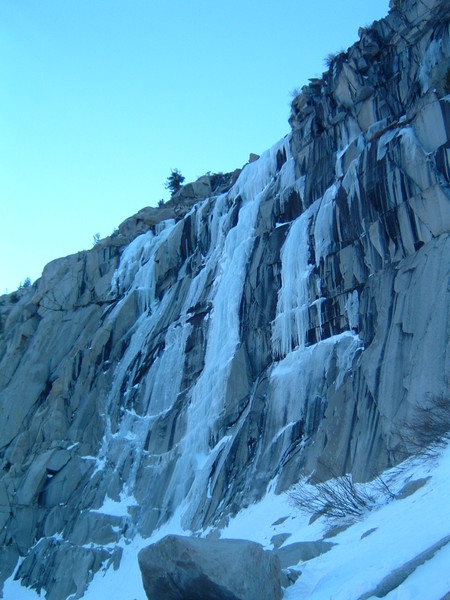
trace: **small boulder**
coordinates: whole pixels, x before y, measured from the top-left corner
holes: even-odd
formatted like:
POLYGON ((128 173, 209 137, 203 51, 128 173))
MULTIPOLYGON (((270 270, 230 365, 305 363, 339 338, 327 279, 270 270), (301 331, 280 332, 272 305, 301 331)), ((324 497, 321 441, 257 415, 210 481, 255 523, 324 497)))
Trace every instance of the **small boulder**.
POLYGON ((276 549, 276 553, 279 558, 282 569, 293 566, 300 562, 308 561, 329 551, 335 544, 331 542, 327 542, 320 540, 316 541, 298 542, 276 549))
POLYGON ((273 536, 272 535, 271 542, 275 550, 279 548, 291 535, 290 533, 280 533, 282 534, 277 534, 273 536))
POLYGON ((170 535, 140 551, 138 559, 145 591, 149 600, 203 600, 207 598, 211 600, 281 600, 281 569, 278 557, 258 544, 247 540, 190 538, 181 536, 170 535))

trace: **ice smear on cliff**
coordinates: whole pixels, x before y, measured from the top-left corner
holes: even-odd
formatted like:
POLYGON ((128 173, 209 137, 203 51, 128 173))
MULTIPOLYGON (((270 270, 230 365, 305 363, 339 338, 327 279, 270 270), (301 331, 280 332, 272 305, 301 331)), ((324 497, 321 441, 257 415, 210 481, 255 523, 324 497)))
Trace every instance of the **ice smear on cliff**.
POLYGON ((266 152, 255 162, 246 166, 236 183, 230 191, 230 196, 235 199, 241 197, 243 201, 236 225, 230 228, 231 211, 222 215, 219 230, 228 232, 216 247, 213 258, 216 264, 215 277, 209 301, 212 307, 210 314, 204 368, 193 389, 187 416, 187 431, 182 443, 182 451, 175 468, 171 501, 178 505, 186 495, 186 474, 192 474, 194 480, 189 492, 184 521, 186 527, 190 522, 206 488, 211 466, 223 445, 220 440, 216 439, 217 423, 222 413, 232 361, 240 342, 240 322, 239 313, 248 264, 253 246, 256 221, 260 204, 268 188, 277 176, 277 152, 284 152, 288 159, 280 171, 280 177, 290 178, 290 174, 285 174, 290 168, 289 138, 285 138, 266 152))
MULTIPOLYGON (((270 382, 273 389, 272 402, 279 403, 279 410, 270 411, 272 421, 269 428, 277 433, 278 438, 285 422, 294 423, 304 419, 308 415, 314 419, 314 415, 322 413, 327 384, 325 374, 328 370, 332 356, 337 361, 338 373, 335 383, 336 388, 340 387, 345 376, 351 366, 355 354, 361 347, 361 342, 358 336, 350 332, 341 333, 304 348, 298 348, 288 354, 272 368, 270 375, 270 382), (318 391, 321 395, 312 396, 311 389, 318 391)), ((307 418, 305 434, 307 436, 311 433, 309 420, 307 418)))
POLYGON ((169 236, 175 226, 175 221, 171 219, 160 223, 155 226, 155 232, 151 231, 140 235, 129 244, 122 254, 119 266, 113 276, 111 284, 111 291, 116 295, 127 293, 134 289, 139 291, 140 307, 142 313, 155 302, 155 256, 156 252, 169 236))
POLYGON ((242 196, 245 201, 254 199, 265 189, 268 184, 272 182, 279 172, 280 181, 284 187, 293 183, 294 173, 293 159, 290 150, 290 145, 291 135, 287 135, 262 154, 258 160, 245 166, 238 179, 229 193, 234 198, 242 196), (277 157, 280 154, 284 154, 286 161, 282 167, 278 170, 277 157))
POLYGON ((422 59, 419 70, 419 80, 422 94, 425 94, 428 90, 430 86, 430 82, 433 68, 441 61, 445 60, 442 54, 442 39, 433 39, 430 43, 422 59))
POLYGON ((308 321, 308 307, 310 300, 310 275, 314 267, 309 261, 310 252, 308 243, 310 223, 318 207, 318 202, 315 202, 293 223, 281 251, 281 287, 278 294, 276 316, 272 326, 272 338, 273 354, 277 357, 284 357, 296 347, 304 347, 306 340, 306 336, 308 321))
MULTIPOLYGON (((214 439, 217 421, 222 414, 228 378, 234 356, 240 342, 239 329, 239 311, 248 263, 252 251, 259 205, 269 187, 283 179, 283 184, 292 183, 294 173, 289 147, 289 137, 285 137, 266 152, 255 162, 246 166, 230 192, 217 197, 213 202, 209 226, 211 241, 207 255, 203 257, 203 265, 191 282, 179 315, 164 334, 164 347, 139 384, 140 412, 125 411, 116 429, 111 419, 122 393, 125 397, 135 392, 131 372, 136 358, 148 342, 159 320, 174 300, 174 286, 168 288, 160 299, 155 299, 155 256, 171 244, 171 237, 182 224, 170 221, 160 224, 158 230, 138 237, 127 248, 113 277, 112 292, 124 296, 114 311, 119 309, 130 293, 137 290, 141 314, 133 327, 128 346, 114 374, 113 383, 106 404, 105 416, 107 427, 100 454, 101 458, 111 454, 117 457, 116 468, 120 468, 131 457, 132 468, 123 489, 132 496, 145 442, 153 420, 171 408, 180 390, 184 350, 190 331, 189 312, 205 294, 205 287, 213 280, 207 301, 210 306, 206 351, 203 370, 190 394, 186 433, 180 444, 179 455, 167 493, 162 503, 162 511, 170 514, 173 506, 180 506, 189 492, 189 502, 185 502, 185 527, 189 524, 206 488, 212 462, 223 447, 224 440, 214 439), (280 152, 287 160, 280 168, 276 161, 280 152), (237 222, 234 222, 237 201, 240 205, 237 222), (167 373, 171 376, 171 385, 167 386, 167 373)), ((197 214, 196 223, 201 226, 200 214, 207 199, 191 211, 197 214)))
POLYGON ((324 257, 329 253, 332 237, 329 233, 333 231, 334 207, 334 202, 338 189, 338 184, 332 184, 325 192, 320 202, 315 221, 314 229, 315 251, 315 259, 316 265, 319 265, 320 259, 324 257))

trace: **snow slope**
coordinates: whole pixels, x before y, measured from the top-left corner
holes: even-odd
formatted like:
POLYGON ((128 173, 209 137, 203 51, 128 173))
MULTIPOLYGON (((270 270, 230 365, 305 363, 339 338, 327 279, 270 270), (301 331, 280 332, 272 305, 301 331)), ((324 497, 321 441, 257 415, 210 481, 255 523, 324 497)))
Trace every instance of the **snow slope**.
MULTIPOLYGON (((343 531, 326 540, 335 544, 329 552, 310 560, 289 567, 302 572, 296 582, 285 590, 284 599, 291 600, 306 598, 317 600, 352 600, 384 597, 390 600, 441 600, 450 590, 450 445, 435 456, 414 457, 382 475, 394 494, 400 496, 405 485, 424 479, 424 484, 412 494, 389 501, 379 490, 377 506, 343 531)), ((296 542, 321 540, 332 527, 342 524, 322 517, 309 524, 310 517, 295 507, 288 494, 275 495, 272 487, 262 501, 243 510, 220 532, 222 538, 242 538, 257 541, 269 549, 273 548, 271 540, 274 535, 289 534, 282 547, 296 542)), ((119 570, 110 569, 96 574, 84 598, 88 600, 108 599, 145 600, 137 559, 137 555, 140 549, 170 533, 191 533, 183 530, 179 524, 181 511, 147 540, 137 537, 123 548, 123 558, 119 570)), ((5 584, 3 597, 7 600, 32 600, 40 597, 35 593, 22 587, 11 577, 5 584)), ((104 509, 120 512, 120 503, 115 504, 104 509)), ((368 490, 373 494, 376 485, 367 483, 368 490)), ((129 504, 129 499, 123 498, 122 510, 129 504)))

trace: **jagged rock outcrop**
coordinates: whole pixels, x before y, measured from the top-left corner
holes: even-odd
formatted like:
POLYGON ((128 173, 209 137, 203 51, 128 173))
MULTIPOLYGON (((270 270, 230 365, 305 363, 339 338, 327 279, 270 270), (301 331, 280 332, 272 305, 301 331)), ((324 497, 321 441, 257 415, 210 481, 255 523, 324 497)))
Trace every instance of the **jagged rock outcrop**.
POLYGON ((139 552, 139 563, 147 597, 151 600, 158 598, 181 600, 188 598, 192 600, 200 600, 207 598, 218 600, 281 600, 281 569, 278 557, 269 551, 265 551, 261 545, 245 540, 226 539, 216 540, 170 535, 139 552))
POLYGON ((194 204, 206 198, 228 192, 239 176, 241 169, 237 169, 231 173, 208 174, 201 177, 195 182, 184 185, 174 194, 170 200, 158 208, 146 207, 124 221, 112 235, 101 242, 102 246, 116 245, 124 246, 132 241, 138 235, 146 232, 163 222, 172 219, 179 220, 187 215, 194 204))
POLYGON ((349 471, 358 479, 367 479, 405 455, 398 429, 425 397, 447 393, 449 380, 449 274, 450 238, 449 5, 442 0, 407 0, 397 3, 386 18, 360 32, 360 41, 332 61, 328 72, 305 88, 292 104, 291 134, 242 170, 236 182, 233 175, 185 186, 174 204, 158 209, 146 209, 120 226, 118 232, 86 252, 51 262, 35 285, 0 299, 0 560, 2 577, 7 577, 20 557, 25 557, 16 575, 24 584, 47 590, 47 598, 79 597, 101 564, 120 562, 121 542, 137 533, 146 536, 178 510, 186 531, 221 525, 231 513, 262 496, 272 481, 280 492, 313 469, 318 477, 349 471), (76 578, 59 578, 71 563, 76 578), (111 506, 126 506, 119 515, 111 506))

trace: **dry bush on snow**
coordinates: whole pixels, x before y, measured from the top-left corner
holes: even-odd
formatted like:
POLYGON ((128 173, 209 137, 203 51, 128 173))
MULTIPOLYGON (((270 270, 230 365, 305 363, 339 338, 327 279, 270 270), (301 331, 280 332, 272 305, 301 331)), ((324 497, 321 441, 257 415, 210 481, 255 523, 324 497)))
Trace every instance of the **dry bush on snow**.
POLYGON ((396 432, 399 438, 403 453, 407 456, 413 454, 424 454, 428 456, 434 455, 438 450, 446 445, 450 440, 450 400, 444 396, 428 396, 422 406, 416 406, 412 417, 405 423, 396 432))
POLYGON ((368 510, 374 506, 375 502, 374 497, 365 490, 363 485, 355 484, 350 473, 343 476, 313 485, 303 481, 290 491, 289 495, 295 506, 307 513, 320 516, 324 515, 328 518, 360 517, 368 510))

